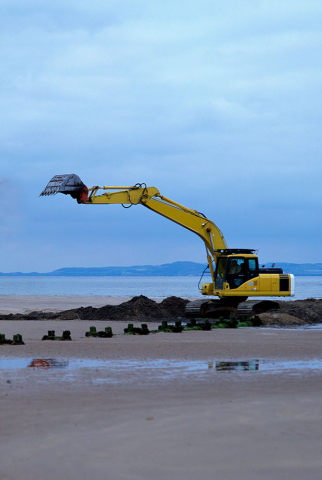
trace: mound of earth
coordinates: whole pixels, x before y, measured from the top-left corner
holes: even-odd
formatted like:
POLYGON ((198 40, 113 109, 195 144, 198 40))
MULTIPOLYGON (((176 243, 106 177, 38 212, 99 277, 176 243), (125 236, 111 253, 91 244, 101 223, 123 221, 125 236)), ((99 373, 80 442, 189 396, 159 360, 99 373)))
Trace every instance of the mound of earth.
POLYGON ((140 319, 148 321, 159 321, 163 319, 175 319, 179 317, 184 317, 185 313, 185 307, 188 301, 179 297, 172 296, 164 299, 160 304, 142 295, 134 297, 130 300, 119 305, 107 305, 97 308, 91 306, 57 312, 49 312, 35 311, 28 314, 0 314, 0 320, 73 320, 77 319, 86 320, 117 320, 140 319))
POLYGON ((310 298, 305 300, 285 301, 279 301, 280 308, 280 312, 288 314, 298 318, 298 319, 303 320, 307 323, 322 323, 322 300, 310 298))
MULTIPOLYGON (((96 308, 91 306, 57 312, 47 312, 37 311, 26 314, 0 314, 0 320, 72 320, 76 319, 87 320, 129 320, 134 319, 148 321, 159 321, 163 319, 175 319, 185 316, 185 308, 188 301, 179 297, 172 296, 164 299, 160 304, 142 295, 134 297, 130 300, 119 305, 106 305, 100 308, 96 308)), ((271 311, 261 314, 260 316, 264 325, 297 325, 322 323, 322 300, 316 299, 306 299, 308 300, 286 301, 278 301, 280 309, 271 311)))
POLYGON ((303 320, 292 315, 278 311, 273 311, 271 312, 264 313, 257 315, 261 318, 262 325, 267 326, 274 326, 272 325, 281 326, 299 326, 308 324, 303 320))
POLYGON ((188 301, 174 296, 164 299, 160 304, 142 295, 141 296, 137 296, 128 301, 116 306, 107 305, 100 308, 88 307, 83 307, 76 309, 65 311, 60 313, 59 318, 64 320, 77 318, 83 320, 125 320, 137 318, 153 321, 154 320, 168 319, 172 318, 183 317, 185 313, 185 306, 188 301))

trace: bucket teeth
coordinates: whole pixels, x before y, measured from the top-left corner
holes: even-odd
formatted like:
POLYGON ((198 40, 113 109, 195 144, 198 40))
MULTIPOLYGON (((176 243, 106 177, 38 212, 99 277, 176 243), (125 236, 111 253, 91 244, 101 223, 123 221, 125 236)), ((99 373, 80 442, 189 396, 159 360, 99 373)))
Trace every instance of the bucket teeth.
POLYGON ((84 184, 78 176, 74 174, 66 174, 62 175, 57 175, 52 178, 45 188, 40 194, 40 196, 45 196, 54 195, 58 193, 70 194, 74 194, 82 191, 84 187, 84 184))

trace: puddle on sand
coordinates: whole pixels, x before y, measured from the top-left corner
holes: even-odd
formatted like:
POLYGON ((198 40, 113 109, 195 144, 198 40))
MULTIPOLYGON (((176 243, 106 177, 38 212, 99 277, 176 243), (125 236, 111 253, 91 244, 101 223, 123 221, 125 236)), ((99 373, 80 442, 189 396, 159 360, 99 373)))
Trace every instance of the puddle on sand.
POLYGON ((226 371, 254 371, 259 370, 259 361, 255 360, 251 360, 253 361, 240 361, 236 362, 232 361, 224 361, 214 362, 216 363, 209 362, 208 367, 209 369, 213 368, 217 371, 223 372, 226 371))
POLYGON ((0 360, 0 370, 6 370, 30 368, 38 369, 42 369, 46 370, 54 368, 55 369, 65 368, 69 366, 69 360, 62 359, 48 358, 38 358, 34 359, 28 358, 7 358, 0 360))
POLYGON ((60 360, 53 358, 48 358, 42 359, 36 358, 38 359, 33 359, 31 363, 28 366, 28 368, 39 368, 47 370, 48 369, 55 368, 59 369, 60 368, 64 368, 68 367, 69 363, 69 360, 60 360))
POLYGON ((175 360, 158 359, 154 360, 109 360, 89 359, 29 358, 6 358, 0 360, 0 371, 15 370, 25 371, 26 367, 29 371, 56 370, 61 370, 62 374, 70 378, 85 371, 100 381, 117 383, 122 381, 126 374, 138 378, 142 377, 151 378, 175 378, 196 375, 222 374, 232 372, 250 372, 299 374, 305 372, 322 370, 322 360, 300 361, 274 361, 256 359, 244 361, 225 361, 175 360))

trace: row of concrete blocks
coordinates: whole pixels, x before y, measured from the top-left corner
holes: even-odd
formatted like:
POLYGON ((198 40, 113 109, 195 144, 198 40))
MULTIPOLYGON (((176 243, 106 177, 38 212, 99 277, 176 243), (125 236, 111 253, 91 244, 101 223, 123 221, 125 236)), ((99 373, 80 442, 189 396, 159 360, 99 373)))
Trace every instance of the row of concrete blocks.
MULTIPOLYGON (((153 330, 152 333, 163 332, 177 333, 181 333, 184 329, 182 325, 180 320, 176 321, 174 325, 168 325, 167 321, 163 320, 161 325, 158 326, 158 330, 153 330)), ((124 333, 132 335, 148 335, 150 332, 146 323, 141 324, 141 327, 134 327, 134 323, 129 323, 127 328, 124 328, 124 333)), ((92 326, 89 332, 86 332, 86 337, 98 337, 109 338, 113 336, 111 327, 106 327, 104 331, 97 332, 96 327, 92 326)), ((198 323, 193 318, 190 323, 187 324, 188 329, 196 329, 209 330, 211 329, 211 325, 209 321, 198 323)))
MULTIPOLYGON (((91 326, 88 332, 85 333, 86 337, 110 338, 113 336, 112 327, 106 327, 104 331, 96 331, 96 326, 91 326)), ((159 327, 158 325, 158 332, 168 332, 179 333, 183 331, 183 326, 181 325, 181 321, 176 321, 174 325, 169 325, 165 319, 159 327)), ((141 327, 134 327, 134 324, 130 323, 127 328, 123 329, 125 334, 140 335, 148 335, 150 332, 146 323, 142 324, 141 323, 141 327)), ((71 341, 71 332, 67 330, 63 332, 62 336, 56 336, 54 330, 50 330, 47 335, 43 336, 42 340, 61 341, 71 341)), ((0 334, 0 344, 20 345, 24 345, 22 335, 18 334, 14 335, 12 340, 6 339, 4 334, 0 334)), ((187 327, 194 327, 197 325, 193 319, 187 327)))
POLYGON ((111 327, 107 327, 106 326, 105 331, 96 331, 96 327, 95 326, 91 326, 89 331, 85 333, 86 337, 94 337, 107 338, 111 338, 113 335, 112 329, 111 327))
MULTIPOLYGON (((152 332, 164 332, 181 333, 184 328, 179 320, 173 325, 168 325, 167 321, 163 320, 157 331, 152 332)), ((86 337, 112 338, 113 334, 111 327, 106 327, 104 331, 96 331, 96 326, 91 326, 88 332, 85 333, 86 337)), ((142 327, 134 327, 135 324, 129 323, 127 328, 123 329, 125 334, 140 335, 148 335, 150 332, 146 323, 140 325, 142 327)), ((42 340, 61 341, 71 341, 71 332, 67 330, 63 332, 62 336, 56 336, 54 330, 50 330, 47 335, 43 336, 42 340)), ((22 339, 22 335, 18 334, 14 335, 12 340, 7 340, 4 334, 0 334, 0 344, 25 345, 22 339)), ((204 330, 210 330, 211 326, 209 322, 201 323, 196 323, 195 319, 192 319, 190 323, 186 326, 189 328, 193 328, 198 327, 204 330)))
MULTIPOLYGON (((141 324, 141 327, 134 327, 134 323, 129 323, 127 328, 124 328, 124 333, 131 335, 148 335, 150 332, 146 323, 141 324)), ((163 331, 168 332, 182 332, 183 328, 180 321, 176 321, 174 325, 168 325, 166 321, 162 321, 162 325, 158 326, 158 330, 151 331, 154 333, 163 331)), ((112 329, 111 327, 106 327, 105 331, 101 331, 97 332, 96 327, 92 326, 88 332, 85 333, 86 337, 94 337, 109 338, 113 336, 112 329)))
MULTIPOLYGON (((152 333, 163 332, 179 333, 182 332, 184 327, 182 325, 180 320, 176 321, 174 325, 168 325, 167 321, 165 319, 159 327, 158 325, 158 330, 153 330, 152 333)), ((147 335, 151 332, 148 328, 147 324, 141 324, 141 328, 137 327, 136 326, 135 328, 133 324, 128 324, 128 327, 124 329, 124 333, 126 334, 139 335, 147 335)))
POLYGON ((48 335, 44 335, 42 339, 42 340, 61 341, 71 341, 71 334, 69 330, 63 331, 63 332, 62 336, 56 336, 54 330, 50 330, 52 331, 48 331, 48 335))
POLYGON ((20 334, 13 335, 13 340, 10 340, 5 338, 5 334, 0 334, 0 345, 8 344, 11 345, 24 345, 23 338, 22 340, 22 335, 20 334))

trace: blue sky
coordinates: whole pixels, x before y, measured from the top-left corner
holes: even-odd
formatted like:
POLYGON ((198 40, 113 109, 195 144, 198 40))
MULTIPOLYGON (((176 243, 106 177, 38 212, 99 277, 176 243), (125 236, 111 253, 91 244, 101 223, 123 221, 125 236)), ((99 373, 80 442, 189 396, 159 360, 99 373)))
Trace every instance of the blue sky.
POLYGON ((182 260, 205 261, 204 248, 200 238, 139 206, 125 211, 121 206, 81 206, 66 196, 39 198, 39 194, 54 174, 77 173, 88 186, 145 183, 158 188, 162 194, 205 214, 221 228, 230 247, 258 248, 261 262, 322 262, 321 187, 321 43, 322 3, 314 0, 289 2, 252 0, 212 1, 97 0, 56 2, 0 0, 0 104, 1 108, 0 127, 0 221, 1 271, 47 271, 66 266, 93 266, 159 264, 182 260))

